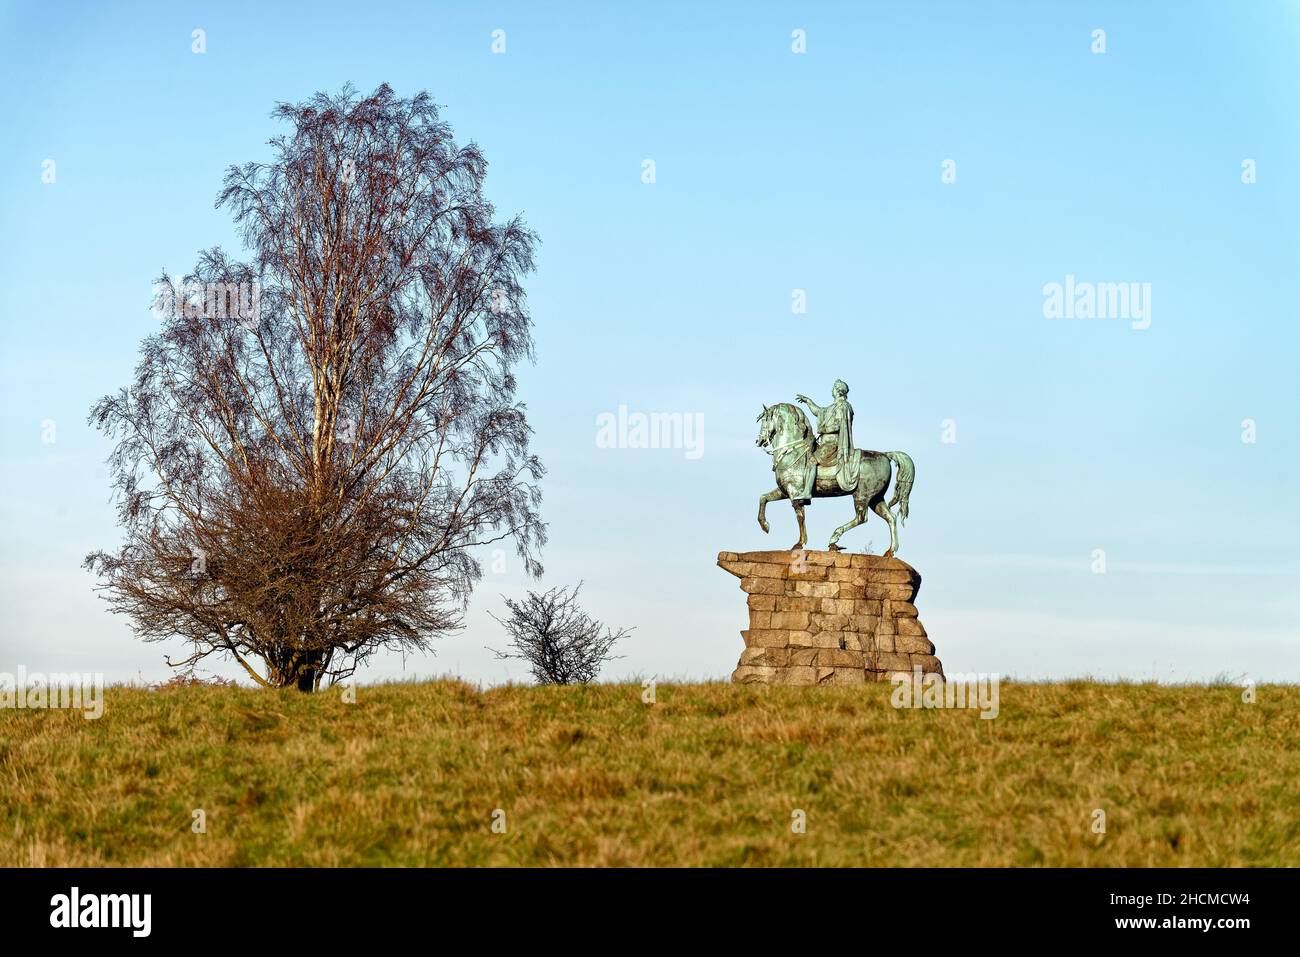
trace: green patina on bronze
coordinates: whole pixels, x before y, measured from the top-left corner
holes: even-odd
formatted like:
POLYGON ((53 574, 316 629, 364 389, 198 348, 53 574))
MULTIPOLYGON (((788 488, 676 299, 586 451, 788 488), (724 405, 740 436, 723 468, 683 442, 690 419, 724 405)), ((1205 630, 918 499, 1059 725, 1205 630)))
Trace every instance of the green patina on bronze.
POLYGON ((914 480, 914 466, 910 457, 902 451, 880 452, 857 449, 852 436, 853 410, 847 399, 849 387, 838 378, 832 388, 832 403, 821 407, 802 394, 795 398, 808 406, 818 421, 815 430, 799 407, 788 402, 766 407, 758 419, 760 430, 755 444, 772 454, 777 487, 759 498, 758 523, 765 533, 770 530, 764 513, 768 502, 790 499, 799 525, 799 541, 791 548, 802 549, 807 541, 804 508, 813 498, 853 496, 855 517, 834 531, 828 547, 840 551, 839 540, 845 532, 865 522, 870 508, 889 525, 891 541, 886 558, 898 551, 897 524, 908 516, 908 500, 914 480), (897 468, 892 499, 884 501, 891 481, 890 462, 897 468))

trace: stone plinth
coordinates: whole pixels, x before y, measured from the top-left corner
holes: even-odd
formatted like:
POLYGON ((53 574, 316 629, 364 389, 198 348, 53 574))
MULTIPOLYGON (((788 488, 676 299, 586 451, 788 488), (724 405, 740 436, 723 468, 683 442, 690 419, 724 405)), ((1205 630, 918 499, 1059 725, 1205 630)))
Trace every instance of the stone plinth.
POLYGON ((910 675, 918 665, 924 673, 943 674, 941 664, 921 622, 914 601, 922 578, 910 565, 896 558, 840 552, 804 550, 792 551, 720 552, 717 565, 740 579, 740 587, 748 596, 749 628, 741 632, 745 647, 732 677, 732 682, 804 685, 823 684, 852 684, 884 680, 901 671, 910 675))

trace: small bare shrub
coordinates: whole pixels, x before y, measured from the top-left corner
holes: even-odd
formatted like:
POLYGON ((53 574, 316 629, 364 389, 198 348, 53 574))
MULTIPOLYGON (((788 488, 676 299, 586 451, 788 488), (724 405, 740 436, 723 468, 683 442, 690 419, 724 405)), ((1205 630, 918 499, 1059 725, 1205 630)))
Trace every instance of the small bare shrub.
POLYGON ((620 656, 611 654, 614 645, 628 635, 632 629, 620 628, 616 631, 595 620, 582 611, 576 602, 582 583, 572 588, 554 588, 542 594, 529 590, 526 598, 518 602, 504 598, 509 613, 504 619, 491 616, 504 626, 512 639, 508 651, 491 650, 500 659, 515 659, 527 662, 537 683, 563 685, 588 683, 596 678, 603 664, 620 656))

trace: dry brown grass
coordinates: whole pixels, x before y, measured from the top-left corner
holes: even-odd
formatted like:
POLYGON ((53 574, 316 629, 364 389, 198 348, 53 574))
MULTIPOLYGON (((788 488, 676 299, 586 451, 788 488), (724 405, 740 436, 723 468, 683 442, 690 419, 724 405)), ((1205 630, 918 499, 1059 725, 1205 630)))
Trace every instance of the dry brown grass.
POLYGON ((362 687, 351 705, 336 690, 316 696, 228 688, 108 689, 105 717, 95 722, 69 712, 0 711, 0 860, 21 865, 1229 865, 1300 864, 1300 687, 1265 686, 1245 705, 1239 688, 1073 683, 1044 685, 1002 684, 1000 717, 984 721, 974 711, 894 710, 889 687, 761 688, 721 684, 659 685, 656 705, 643 704, 639 685, 477 690, 459 681, 362 687), (192 833, 192 810, 207 814, 207 834, 192 833), (1107 813, 1106 834, 1090 831, 1095 808, 1107 813), (506 834, 491 831, 493 810, 505 810, 506 834), (792 833, 793 811, 806 812, 806 834, 792 833))

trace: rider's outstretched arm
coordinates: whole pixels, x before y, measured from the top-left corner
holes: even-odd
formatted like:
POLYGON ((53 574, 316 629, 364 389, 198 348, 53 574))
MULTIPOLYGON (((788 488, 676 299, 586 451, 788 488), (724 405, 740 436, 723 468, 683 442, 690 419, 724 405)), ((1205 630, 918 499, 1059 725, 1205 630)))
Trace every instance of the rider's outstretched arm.
POLYGON ((805 403, 814 415, 819 415, 824 409, 824 407, 818 405, 809 398, 801 395, 796 398, 805 403))

